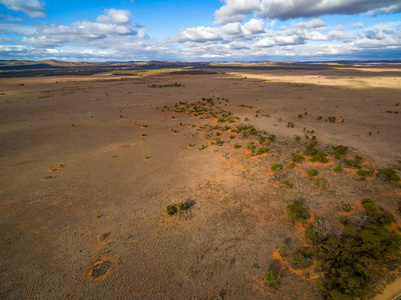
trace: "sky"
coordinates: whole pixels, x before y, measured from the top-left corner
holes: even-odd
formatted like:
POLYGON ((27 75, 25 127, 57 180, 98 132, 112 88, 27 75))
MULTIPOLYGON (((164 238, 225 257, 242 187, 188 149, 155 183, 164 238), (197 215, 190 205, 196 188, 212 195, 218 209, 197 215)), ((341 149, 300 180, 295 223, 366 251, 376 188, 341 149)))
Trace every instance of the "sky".
POLYGON ((55 60, 101 62, 106 61, 148 61, 152 60, 169 61, 288 61, 381 60, 401 59, 401 0, 197 0, 109 0, 0 0, 0 60, 55 60))

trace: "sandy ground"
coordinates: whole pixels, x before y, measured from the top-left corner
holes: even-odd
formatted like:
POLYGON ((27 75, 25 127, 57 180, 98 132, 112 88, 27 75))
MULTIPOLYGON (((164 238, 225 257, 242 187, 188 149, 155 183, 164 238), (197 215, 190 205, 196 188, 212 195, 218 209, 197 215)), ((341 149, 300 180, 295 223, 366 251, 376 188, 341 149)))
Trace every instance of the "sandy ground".
MULTIPOLYGON (((401 166, 401 69, 335 69, 316 71, 264 71, 220 72, 212 75, 177 75, 127 80, 111 80, 112 76, 24 78, 0 79, 0 298, 5 299, 130 299, 208 299, 219 296, 226 299, 321 299, 314 283, 316 276, 312 270, 299 271, 286 267, 282 283, 287 288, 272 292, 262 281, 264 271, 275 266, 278 259, 274 253, 281 244, 288 243, 292 252, 305 244, 301 228, 289 226, 285 208, 295 199, 304 197, 312 211, 333 222, 341 216, 332 208, 341 200, 356 206, 362 198, 369 197, 394 214, 401 197, 400 186, 384 184, 376 178, 361 182, 352 169, 336 177, 332 171, 334 163, 322 166, 305 163, 291 171, 284 168, 279 178, 268 169, 275 162, 291 162, 291 153, 300 147, 294 140, 295 135, 304 136, 307 130, 313 130, 324 147, 342 144, 364 157, 367 165, 377 168, 401 166), (255 158, 246 153, 245 140, 228 141, 228 133, 223 133, 224 146, 210 145, 201 126, 217 122, 168 111, 178 102, 197 102, 203 97, 227 98, 218 105, 241 118, 238 124, 250 124, 277 137, 268 154, 255 158), (329 189, 319 190, 305 175, 305 169, 316 166, 329 183, 329 189), (165 206, 186 201, 191 206, 187 212, 176 216, 167 216, 165 206), (177 88, 149 88, 153 84, 170 84, 175 82, 185 85, 177 88), (279 182, 282 177, 294 183, 294 189, 288 189, 279 182), (233 142, 245 145, 239 150, 232 149, 233 142), (336 116, 337 122, 324 121, 330 116, 336 116), (292 120, 294 128, 285 127, 292 120), (207 148, 197 151, 203 143, 207 148), (238 105, 249 105, 254 108, 245 108, 238 105)), ((307 145, 303 138, 300 145, 307 145)))

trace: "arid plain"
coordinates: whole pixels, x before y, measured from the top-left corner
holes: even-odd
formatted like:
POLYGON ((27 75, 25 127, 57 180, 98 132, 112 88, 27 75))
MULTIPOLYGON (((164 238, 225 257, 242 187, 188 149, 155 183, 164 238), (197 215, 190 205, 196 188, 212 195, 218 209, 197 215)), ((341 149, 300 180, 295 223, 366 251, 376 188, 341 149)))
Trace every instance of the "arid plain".
MULTIPOLYGON (((401 181, 385 181, 379 171, 389 167, 401 175, 401 67, 393 64, 352 65, 340 68, 333 64, 331 69, 281 69, 267 70, 213 68, 214 73, 174 74, 159 76, 120 76, 104 73, 87 76, 65 76, 0 78, 0 299, 322 299, 315 282, 324 273, 315 265, 297 269, 291 262, 291 255, 311 244, 304 234, 305 228, 317 219, 324 220, 329 231, 337 235, 343 228, 339 217, 357 218, 363 210, 361 202, 368 197, 396 218, 390 230, 396 233, 401 225, 401 181), (311 218, 303 222, 290 223, 287 207, 297 199, 307 207, 311 218), (315 147, 327 154, 328 162, 312 162, 304 152, 313 139, 319 141, 315 147), (263 278, 267 269, 281 277, 280 288, 270 288, 263 278), (357 155, 361 157, 360 165, 370 174, 360 176, 357 169, 344 163, 345 158, 351 160, 357 155), (166 214, 166 206, 185 202, 188 209, 173 215, 166 214), (336 158, 332 146, 348 146, 345 157, 336 158), (289 253, 285 256, 277 250, 285 243, 289 253), (306 175, 311 168, 320 173, 317 178, 306 175), (293 163, 293 156, 296 152, 306 158, 293 163), (344 205, 349 205, 351 211, 343 212, 344 205), (237 130, 238 126, 249 126, 243 131, 237 130), (252 151, 252 142, 259 152, 252 151), (334 171, 339 164, 342 172, 334 171)), ((401 276, 401 269, 394 265, 393 269, 383 269, 368 297, 384 290, 387 283, 401 276)))

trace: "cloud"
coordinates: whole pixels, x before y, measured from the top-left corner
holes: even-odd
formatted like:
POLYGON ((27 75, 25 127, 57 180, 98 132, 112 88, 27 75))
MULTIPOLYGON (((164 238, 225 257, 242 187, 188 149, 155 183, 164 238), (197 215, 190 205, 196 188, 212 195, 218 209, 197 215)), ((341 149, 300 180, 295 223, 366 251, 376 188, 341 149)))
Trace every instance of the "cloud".
POLYGON ((243 25, 243 31, 248 34, 255 34, 264 32, 264 21, 259 19, 251 19, 251 20, 243 25))
POLYGON ((259 9, 260 5, 260 0, 225 0, 226 5, 223 6, 215 12, 215 17, 216 19, 215 24, 224 24, 241 21, 250 13, 259 9))
POLYGON ((286 20, 296 18, 306 18, 337 14, 348 15, 363 13, 368 13, 371 15, 385 14, 401 12, 401 4, 399 0, 383 0, 379 1, 365 0, 247 0, 224 0, 225 4, 215 12, 215 24, 223 25, 234 22, 238 22, 246 18, 247 15, 252 14, 271 19, 275 19, 286 20))
POLYGON ((323 28, 327 25, 326 24, 323 20, 317 19, 312 19, 312 20, 305 22, 300 22, 295 24, 296 27, 310 29, 323 28))
POLYGON ((126 10, 108 9, 107 11, 106 9, 107 15, 100 15, 96 20, 97 22, 104 23, 126 24, 130 23, 130 16, 131 18, 130 12, 126 10))
POLYGON ((364 26, 365 25, 361 22, 359 22, 351 24, 351 27, 354 28, 363 28, 364 26))
POLYGON ((8 15, 0 14, 0 18, 2 22, 19 22, 23 20, 20 18, 8 15))
POLYGON ((167 57, 171 57, 168 51, 176 47, 171 45, 167 46, 148 40, 148 29, 131 21, 131 13, 126 10, 108 9, 93 22, 86 20, 80 20, 68 25, 40 23, 34 24, 37 26, 29 26, 16 23, 0 23, 0 32, 5 36, 0 38, 0 42, 4 44, 10 44, 10 46, 5 46, 0 49, 0 59, 45 59, 50 58, 75 60, 110 60, 112 56, 116 59, 126 60, 132 57, 155 59, 151 56, 161 59, 163 54, 167 57))
POLYGON ((9 9, 15 11, 22 12, 33 18, 40 17, 46 17, 46 12, 44 8, 39 2, 38 0, 0 0, 0 4, 2 4, 8 8, 9 9))
POLYGON ((6 34, 23 35, 19 42, 23 44, 33 46, 39 48, 50 48, 61 47, 65 45, 74 46, 90 46, 96 41, 96 45, 100 48, 104 49, 116 46, 119 43, 113 44, 109 44, 110 38, 115 36, 121 38, 127 36, 137 39, 141 38, 145 39, 149 36, 145 33, 149 30, 139 25, 131 22, 130 17, 130 12, 125 10, 110 9, 106 11, 107 15, 100 15, 95 22, 86 21, 77 21, 69 25, 51 24, 42 23, 35 26, 29 26, 18 24, 14 24, 0 23, 0 32, 6 34))
POLYGON ((351 37, 342 31, 334 30, 328 32, 328 36, 330 40, 349 40, 353 38, 351 37))
MULTIPOLYGON (((313 19, 308 21, 291 23, 290 27, 282 27, 275 29, 255 26, 250 25, 263 24, 259 19, 242 24, 238 22, 229 23, 218 27, 208 27, 209 31, 219 38, 206 40, 205 38, 186 38, 182 35, 174 41, 179 41, 181 45, 181 53, 189 60, 193 59, 214 60, 289 60, 315 60, 336 59, 356 59, 361 56, 365 60, 364 55, 372 57, 373 51, 378 51, 379 55, 374 58, 384 57, 390 53, 394 57, 401 57, 397 50, 401 52, 401 22, 392 22, 377 24, 368 28, 358 28, 360 24, 352 26, 339 26, 329 27, 321 19, 313 19), (245 25, 251 26, 245 31, 245 25), (256 30, 248 30, 252 27, 256 30)), ((179 33, 197 31, 200 27, 183 30, 179 33)))
POLYGON ((186 29, 179 32, 174 35, 173 40, 173 41, 182 42, 190 41, 195 42, 203 42, 221 40, 222 38, 220 35, 220 30, 216 28, 208 27, 200 26, 202 27, 190 28, 186 29))

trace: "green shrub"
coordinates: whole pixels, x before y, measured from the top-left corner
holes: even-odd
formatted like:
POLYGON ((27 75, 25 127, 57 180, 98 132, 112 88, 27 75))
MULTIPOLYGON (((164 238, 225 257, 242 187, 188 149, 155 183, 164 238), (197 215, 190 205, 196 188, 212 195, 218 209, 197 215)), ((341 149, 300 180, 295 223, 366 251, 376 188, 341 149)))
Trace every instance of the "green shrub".
POLYGON ((233 147, 236 149, 238 149, 242 147, 242 146, 238 144, 234 144, 233 147))
POLYGON ((322 118, 322 116, 318 116, 317 119, 317 120, 321 120, 322 118))
POLYGON ((267 284, 272 287, 277 289, 279 286, 280 281, 280 277, 276 277, 272 271, 271 270, 267 270, 264 275, 264 279, 267 284))
POLYGON ((278 251, 281 256, 284 257, 287 255, 288 255, 288 251, 289 251, 287 244, 282 244, 284 245, 281 245, 278 251))
POLYGON ((303 156, 299 154, 293 154, 292 158, 292 162, 296 163, 299 162, 300 162, 305 159, 304 156, 303 156))
POLYGON ((359 169, 362 167, 361 164, 363 160, 364 159, 360 156, 356 155, 354 159, 352 160, 344 159, 344 161, 347 165, 351 167, 355 167, 359 169))
POLYGON ((313 162, 316 162, 317 161, 322 163, 326 163, 330 160, 327 159, 327 154, 325 152, 319 151, 317 154, 313 155, 311 159, 309 159, 313 162))
POLYGON ((274 135, 269 135, 269 137, 267 138, 270 142, 274 142, 276 140, 276 136, 274 135))
POLYGON ((304 115, 300 114, 299 113, 298 118, 303 118, 303 116, 304 115))
POLYGON ((294 186, 286 180, 284 180, 283 183, 286 187, 291 188, 294 186))
POLYGON ((329 116, 328 119, 329 121, 334 123, 335 121, 336 123, 336 117, 334 116, 329 116))
POLYGON ((326 189, 328 185, 328 184, 327 180, 321 177, 317 177, 316 179, 315 177, 315 182, 317 186, 323 189, 326 189))
POLYGON ((335 152, 335 158, 339 159, 344 155, 345 155, 348 149, 348 147, 341 145, 337 145, 339 146, 332 146, 332 148, 335 152))
POLYGON ((260 155, 268 152, 269 150, 268 148, 264 147, 260 148, 258 148, 256 152, 257 155, 260 155))
POLYGON ((287 127, 290 128, 294 128, 294 123, 291 121, 287 123, 287 127))
POLYGON ((343 167, 340 165, 339 165, 333 170, 337 173, 342 172, 343 171, 343 167))
POLYGON ((276 171, 280 169, 282 169, 282 165, 277 163, 276 163, 272 165, 271 168, 272 171, 276 171))
POLYGON ((319 173, 316 169, 310 169, 308 170, 307 171, 307 175, 311 177, 317 176, 319 173))
POLYGON ((317 155, 319 151, 314 147, 316 146, 318 142, 319 141, 315 140, 311 142, 307 147, 306 151, 304 153, 305 155, 312 156, 317 155))
POLYGON ((291 222, 295 222, 299 220, 305 220, 310 218, 310 214, 306 208, 304 207, 302 202, 298 200, 294 200, 292 204, 286 207, 289 214, 289 217, 291 222))
POLYGON ((215 138, 214 141, 215 144, 218 145, 222 145, 224 143, 221 139, 217 138, 215 138))
POLYGON ((391 268, 400 263, 399 253, 400 249, 401 235, 394 233, 389 230, 389 225, 394 222, 394 216, 377 209, 375 203, 370 200, 364 200, 362 203, 366 211, 366 218, 361 218, 356 228, 352 226, 345 217, 341 218, 340 221, 344 226, 344 234, 331 236, 321 240, 317 239, 314 248, 319 260, 323 263, 324 277, 319 281, 318 286, 327 299, 365 299, 373 284, 375 284, 375 279, 380 278, 382 271, 391 268))
POLYGON ((174 207, 176 206, 170 205, 169 204, 166 208, 167 214, 172 215, 176 213, 177 211, 178 210, 174 207))
POLYGON ((388 168, 381 170, 378 174, 378 176, 383 177, 387 180, 390 181, 399 181, 400 179, 399 175, 398 175, 394 169, 390 168, 388 168))
POLYGON ((296 268, 306 268, 312 265, 312 261, 313 262, 311 258, 305 256, 304 254, 300 253, 295 253, 292 257, 291 261, 292 265, 296 268))
POLYGON ((179 203, 175 205, 178 213, 178 211, 187 210, 187 205, 184 203, 179 203))
POLYGON ((253 154, 256 150, 256 147, 253 142, 251 142, 247 145, 247 148, 249 151, 250 149, 253 154))
POLYGON ((360 168, 357 172, 358 175, 363 176, 364 176, 364 177, 368 175, 370 173, 368 171, 361 169, 360 168))

